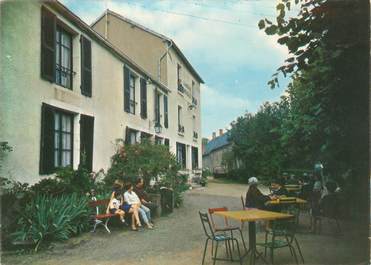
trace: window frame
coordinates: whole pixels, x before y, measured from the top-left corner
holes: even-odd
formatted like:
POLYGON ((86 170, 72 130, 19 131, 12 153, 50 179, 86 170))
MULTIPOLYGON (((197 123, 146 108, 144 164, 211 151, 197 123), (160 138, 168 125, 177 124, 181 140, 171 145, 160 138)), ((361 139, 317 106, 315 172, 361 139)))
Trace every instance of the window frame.
POLYGON ((55 29, 55 70, 54 68, 55 73, 55 77, 54 82, 58 85, 68 89, 73 90, 73 78, 74 74, 73 67, 73 42, 74 34, 62 24, 57 20, 57 21, 55 29), (65 67, 59 64, 62 60, 62 49, 69 49, 70 69, 66 68, 65 72, 69 75, 69 84, 65 85, 63 85, 61 81, 61 76, 64 70, 62 69, 58 70, 58 66, 61 68, 65 68, 65 67), (62 44, 62 34, 67 35, 69 36, 70 40, 70 47, 68 47, 62 44), (57 74, 59 70, 59 78, 60 80, 56 80, 58 79, 58 75, 57 74), (58 63, 57 56, 59 56, 59 61, 58 63))
POLYGON ((73 168, 73 155, 74 147, 73 149, 74 131, 74 115, 70 113, 57 109, 55 109, 53 114, 54 116, 54 120, 53 135, 54 139, 53 152, 53 162, 54 170, 60 167, 72 166, 73 168), (70 126, 70 132, 64 131, 62 129, 62 117, 64 116, 69 118, 70 126), (67 151, 71 152, 70 153, 70 163, 71 164, 62 166, 62 158, 63 152, 67 151), (70 149, 63 149, 63 135, 66 134, 70 136, 70 149), (55 120, 57 114, 59 117, 59 130, 55 130, 55 120), (55 147, 55 143, 56 139, 55 135, 56 133, 60 134, 58 135, 59 139, 58 148, 55 147), (56 159, 55 154, 57 150, 58 154, 58 165, 55 165, 55 161, 56 159))
POLYGON ((135 116, 136 109, 135 92, 137 76, 135 75, 130 71, 129 74, 129 113, 134 114, 135 116), (131 82, 133 79, 133 85, 132 87, 131 82), (132 98, 134 99, 131 99, 132 98), (134 109, 131 109, 132 108, 134 109))

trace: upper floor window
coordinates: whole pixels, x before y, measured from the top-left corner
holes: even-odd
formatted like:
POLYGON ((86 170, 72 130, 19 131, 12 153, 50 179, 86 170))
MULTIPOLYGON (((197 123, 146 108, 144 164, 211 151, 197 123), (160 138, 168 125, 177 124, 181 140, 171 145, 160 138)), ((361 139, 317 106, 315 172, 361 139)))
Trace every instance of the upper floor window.
POLYGON ((131 75, 130 74, 129 83, 130 99, 130 113, 135 114, 135 103, 136 105, 135 98, 135 76, 131 75))
POLYGON ((178 63, 177 68, 177 85, 178 89, 180 92, 184 92, 184 88, 182 84, 181 75, 182 68, 178 63))
POLYGON ((124 111, 130 113, 135 114, 136 101, 135 100, 135 92, 136 76, 131 72, 129 68, 125 67, 124 68, 124 111))
POLYGON ((56 68, 55 81, 57 84, 67 88, 72 88, 72 36, 60 26, 58 24, 56 31, 56 68))
POLYGON ((180 106, 178 106, 178 132, 183 133, 184 133, 184 127, 182 123, 182 107, 180 106))

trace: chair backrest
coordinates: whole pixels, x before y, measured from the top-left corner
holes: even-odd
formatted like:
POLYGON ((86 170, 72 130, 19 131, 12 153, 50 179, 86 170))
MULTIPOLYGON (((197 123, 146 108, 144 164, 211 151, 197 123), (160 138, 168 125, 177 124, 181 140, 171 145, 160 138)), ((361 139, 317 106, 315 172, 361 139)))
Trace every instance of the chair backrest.
MULTIPOLYGON (((210 208, 209 207, 208 212, 210 216, 210 220, 213 228, 215 230, 217 227, 214 221, 213 215, 215 212, 228 211, 228 208, 226 207, 220 207, 218 208, 210 208)), ((224 222, 225 226, 228 226, 228 220, 225 216, 224 218, 224 222)))
POLYGON ((243 210, 246 210, 245 202, 242 194, 240 198, 241 199, 242 207, 243 210))
POLYGON ((211 225, 210 220, 208 214, 209 213, 204 213, 200 211, 199 210, 199 215, 201 220, 202 226, 204 230, 205 234, 208 238, 213 239, 214 237, 214 231, 211 225))

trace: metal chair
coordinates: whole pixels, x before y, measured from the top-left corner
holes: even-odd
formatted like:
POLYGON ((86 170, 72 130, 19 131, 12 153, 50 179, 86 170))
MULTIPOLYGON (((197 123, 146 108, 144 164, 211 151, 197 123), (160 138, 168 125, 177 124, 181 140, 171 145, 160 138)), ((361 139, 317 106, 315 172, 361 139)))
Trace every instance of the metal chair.
POLYGON ((292 207, 286 210, 287 213, 294 215, 294 217, 288 220, 284 220, 276 221, 272 222, 272 227, 266 231, 265 238, 265 243, 257 243, 257 246, 265 247, 265 255, 266 257, 268 247, 270 249, 271 261, 273 265, 273 260, 274 250, 280 248, 288 247, 292 256, 294 257, 296 264, 298 264, 298 261, 295 248, 294 247, 294 243, 300 255, 302 263, 304 263, 304 260, 300 246, 296 237, 295 236, 297 226, 298 208, 292 207), (269 236, 272 238, 269 241, 269 236))
MULTIPOLYGON (((228 221, 228 219, 224 217, 224 226, 218 226, 215 224, 213 216, 215 212, 228 211, 228 208, 226 207, 222 207, 218 208, 209 208, 208 211, 210 218, 211 223, 214 230, 214 232, 223 232, 225 233, 230 232, 230 235, 233 240, 234 236, 233 232, 236 231, 237 231, 241 234, 240 235, 245 251, 247 251, 246 245, 245 243, 241 229, 242 229, 243 223, 241 223, 241 227, 235 226, 231 226, 228 221)), ((232 241, 232 247, 234 251, 234 245, 232 241)), ((213 252, 213 243, 212 245, 212 254, 213 252)))
POLYGON ((204 232, 205 232, 206 238, 203 255, 202 261, 202 265, 204 264, 205 257, 207 249, 208 243, 209 241, 214 242, 216 242, 216 246, 214 254, 212 258, 213 260, 213 265, 215 265, 216 261, 216 260, 233 261, 232 251, 230 245, 231 241, 236 244, 239 258, 240 265, 242 265, 242 261, 241 254, 238 241, 237 239, 233 238, 225 233, 219 234, 215 233, 210 221, 209 217, 207 213, 203 213, 199 210, 199 214, 204 232), (226 250, 228 259, 217 258, 217 254, 218 248, 220 242, 225 242, 226 250))

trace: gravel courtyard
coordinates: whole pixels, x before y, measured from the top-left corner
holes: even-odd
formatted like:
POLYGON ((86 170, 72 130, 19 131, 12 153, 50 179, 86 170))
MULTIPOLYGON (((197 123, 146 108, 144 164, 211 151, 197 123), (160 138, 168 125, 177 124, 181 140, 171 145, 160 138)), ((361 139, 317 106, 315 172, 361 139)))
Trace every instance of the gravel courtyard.
MULTIPOLYGON (((91 265, 126 264, 165 265, 180 264, 184 265, 195 264, 201 264, 203 245, 205 240, 198 215, 198 210, 212 207, 225 206, 236 210, 241 208, 240 195, 246 192, 248 186, 237 184, 227 184, 211 181, 207 188, 198 188, 186 192, 183 206, 167 216, 155 219, 155 229, 133 232, 128 229, 112 228, 112 234, 107 234, 101 226, 95 234, 87 233, 77 238, 73 238, 67 242, 55 244, 53 249, 32 255, 2 255, 1 264, 25 264, 60 265, 64 264, 73 265, 87 264, 91 265)), ((301 218, 302 232, 296 235, 301 245, 306 264, 367 264, 362 246, 361 238, 367 238, 367 235, 363 235, 353 229, 346 229, 343 236, 333 236, 330 224, 323 226, 324 233, 320 235, 314 235, 304 231, 308 225, 305 213, 301 218)), ((288 249, 283 249, 275 251, 275 264, 294 264, 288 249)), ((210 256, 207 256, 205 264, 212 264, 210 256)), ((262 239, 264 233, 259 233, 257 241, 262 239)), ((217 261, 217 264, 231 264, 233 263, 217 261)), ((245 228, 244 234, 247 243, 248 235, 245 228)), ((225 254, 224 250, 221 248, 220 254, 225 254)), ((343 226, 350 227, 345 223, 343 226)))

